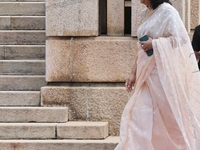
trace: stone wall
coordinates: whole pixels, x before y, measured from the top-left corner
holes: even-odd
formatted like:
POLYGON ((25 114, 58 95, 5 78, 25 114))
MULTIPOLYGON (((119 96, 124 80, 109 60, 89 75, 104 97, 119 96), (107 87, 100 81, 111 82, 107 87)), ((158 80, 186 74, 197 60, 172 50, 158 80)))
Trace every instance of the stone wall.
MULTIPOLYGON (((65 1, 61 0, 46 0, 46 34, 48 37, 46 41, 46 79, 48 86, 41 88, 41 98, 43 106, 68 106, 70 111, 70 120, 109 121, 109 131, 111 135, 119 135, 119 130, 120 118, 125 105, 132 94, 125 91, 124 84, 125 80, 128 76, 137 54, 137 39, 136 35, 141 13, 145 6, 140 4, 139 0, 126 1, 122 0, 69 0, 65 1), (132 21, 130 29, 126 29, 125 22, 132 21)), ((177 9, 189 33, 199 24, 199 0, 170 0, 177 9)))

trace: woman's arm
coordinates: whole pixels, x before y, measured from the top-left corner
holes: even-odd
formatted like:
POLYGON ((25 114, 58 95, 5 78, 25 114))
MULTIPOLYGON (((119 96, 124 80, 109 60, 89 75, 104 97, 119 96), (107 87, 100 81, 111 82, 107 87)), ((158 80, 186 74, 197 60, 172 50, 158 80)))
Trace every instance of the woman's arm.
POLYGON ((127 91, 130 92, 132 91, 132 87, 135 82, 136 78, 136 74, 137 66, 136 61, 137 63, 137 57, 135 61, 135 62, 131 71, 131 73, 129 77, 126 81, 125 86, 127 91))

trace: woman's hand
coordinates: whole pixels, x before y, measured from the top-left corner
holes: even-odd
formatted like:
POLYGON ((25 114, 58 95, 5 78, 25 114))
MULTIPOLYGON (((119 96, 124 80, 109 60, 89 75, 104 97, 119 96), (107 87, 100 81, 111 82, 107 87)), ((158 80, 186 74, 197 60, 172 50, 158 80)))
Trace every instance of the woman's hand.
POLYGON ((152 44, 152 39, 150 36, 149 39, 146 41, 142 41, 140 42, 142 49, 146 52, 149 50, 153 49, 152 44))
POLYGON ((127 92, 131 92, 132 91, 132 87, 135 82, 136 78, 136 76, 132 74, 130 76, 126 81, 125 85, 127 92))

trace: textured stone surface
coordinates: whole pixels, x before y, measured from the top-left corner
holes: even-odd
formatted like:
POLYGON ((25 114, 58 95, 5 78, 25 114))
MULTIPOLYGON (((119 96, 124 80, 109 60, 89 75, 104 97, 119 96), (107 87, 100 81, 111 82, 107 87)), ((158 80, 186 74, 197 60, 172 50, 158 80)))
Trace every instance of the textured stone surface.
POLYGON ((189 34, 191 30, 191 22, 190 24, 191 16, 191 2, 187 0, 185 2, 185 25, 186 29, 188 32, 189 34))
POLYGON ((193 8, 189 10, 191 10, 191 21, 190 19, 191 23, 191 29, 195 29, 196 26, 200 24, 200 1, 198 0, 191 0, 190 2, 191 4, 191 8, 193 8))
POLYGON ((72 43, 68 40, 47 40, 46 43, 46 81, 71 81, 72 76, 71 73, 72 73, 71 62, 72 57, 70 57, 72 52, 72 43))
POLYGON ((0 30, 5 30, 10 29, 10 17, 8 16, 1 16, 0 19, 0 30))
POLYGON ((0 9, 0 16, 44 16, 45 14, 45 3, 43 2, 36 2, 38 3, 32 2, 25 3, 21 2, 22 3, 18 2, 19 3, 13 2, 1 2, 0 9))
POLYGON ((108 0, 107 3, 107 35, 112 36, 118 35, 119 36, 123 36, 124 34, 124 0, 108 0))
POLYGON ((33 141, 27 140, 6 140, 1 140, 0 143, 1 150, 10 150, 14 149, 25 150, 66 150, 67 147, 67 150, 113 150, 119 142, 119 137, 108 137, 107 139, 103 140, 31 140, 33 141))
POLYGON ((141 19, 141 13, 146 9, 145 5, 141 4, 140 1, 136 0, 132 0, 132 31, 131 35, 133 36, 137 36, 137 32, 141 19))
POLYGON ((106 122, 82 122, 78 121, 80 122, 72 122, 62 123, 58 124, 57 129, 57 134, 58 138, 69 139, 103 139, 107 137, 108 135, 108 123, 106 122))
POLYGON ((0 16, 0 29, 3 30, 44 30, 45 28, 45 17, 43 16, 0 16))
POLYGON ((64 107, 55 108, 47 107, 0 107, 0 114, 1 114, 0 118, 0 122, 64 122, 68 121, 68 108, 64 107))
POLYGON ((39 106, 40 104, 40 91, 0 91, 0 106, 39 106))
POLYGON ((46 35, 49 36, 97 36, 98 34, 98 11, 98 0, 69 0, 65 1, 61 0, 47 0, 46 3, 46 35))
POLYGON ((0 2, 45 2, 45 0, 0 0, 0 2))
POLYGON ((186 18, 185 9, 185 0, 171 0, 173 6, 177 9, 179 13, 181 18, 182 18, 183 22, 186 23, 186 19, 185 16, 186 18))
POLYGON ((47 43, 46 74, 46 80, 49 82, 53 82, 60 81, 67 82, 71 81, 76 82, 124 82, 129 74, 134 62, 136 55, 137 50, 136 45, 136 41, 131 38, 127 37, 119 38, 98 37, 98 38, 78 39, 78 38, 70 42, 70 40, 64 41, 66 40, 48 40, 47 43))
POLYGON ((45 73, 45 61, 43 60, 0 60, 1 67, 0 68, 0 75, 14 75, 12 74, 19 75, 44 75, 45 73))
POLYGON ((33 60, 38 59, 36 60, 41 59, 45 59, 45 45, 0 45, 0 58, 3 59, 10 60, 10 59, 14 60, 18 59, 16 60, 27 59, 35 59, 33 60))
POLYGON ((15 29, 20 30, 44 30, 45 28, 45 16, 31 16, 27 17, 23 16, 20 17, 20 16, 16 17, 11 17, 11 29, 13 30, 17 30, 15 29))
POLYGON ((46 85, 45 76, 40 75, 30 76, 26 75, 20 76, 5 75, 1 75, 0 78, 0 90, 3 91, 17 91, 15 90, 24 91, 39 91, 41 87, 46 85))
POLYGON ((37 30, 34 31, 32 30, 33 31, 29 30, 31 31, 25 30, 27 31, 19 30, 14 30, 16 31, 10 30, 11 31, 5 30, 0 30, 0 45, 15 45, 13 44, 18 45, 32 45, 45 44, 46 37, 45 35, 45 31, 37 30))
POLYGON ((0 60, 5 59, 5 46, 0 46, 0 60))
POLYGON ((55 138, 55 130, 57 123, 0 123, 0 139, 50 139, 55 138))
POLYGON ((192 29, 191 32, 187 35, 189 35, 191 42, 193 37, 194 32, 192 29))
POLYGON ((42 87, 41 90, 41 102, 42 106, 68 106, 69 108, 69 117, 71 120, 75 120, 75 119, 79 120, 80 119, 85 120, 87 119, 88 111, 87 112, 89 105, 88 107, 88 103, 87 96, 88 98, 87 92, 87 88, 72 88, 59 86, 57 87, 53 87, 50 86, 46 87, 42 87))
POLYGON ((102 121, 109 122, 109 133, 112 135, 118 135, 119 133, 119 128, 121 116, 123 110, 127 102, 132 94, 126 92, 124 87, 90 87, 92 86, 84 87, 66 87, 62 86, 58 87, 53 86, 55 87, 43 87, 41 90, 41 100, 43 105, 46 106, 68 106, 69 110, 69 119, 72 120, 79 120, 98 121, 102 121))

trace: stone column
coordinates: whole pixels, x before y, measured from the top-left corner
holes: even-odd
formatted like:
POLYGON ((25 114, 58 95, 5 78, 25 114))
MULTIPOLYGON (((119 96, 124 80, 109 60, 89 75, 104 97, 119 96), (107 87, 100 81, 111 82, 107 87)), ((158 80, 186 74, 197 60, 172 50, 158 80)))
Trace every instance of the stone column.
POLYGON ((192 15, 191 16, 191 29, 195 29, 196 26, 200 24, 200 0, 191 0, 191 9, 192 7, 191 12, 192 15))
POLYGON ((98 36, 99 25, 98 20, 99 22, 98 13, 99 11, 98 0, 69 0, 65 1, 61 0, 46 0, 46 35, 49 36, 98 36))
POLYGON ((112 36, 124 36, 124 0, 108 0, 107 3, 107 35, 112 36))
POLYGON ((146 7, 142 4, 141 4, 139 0, 132 0, 132 31, 131 35, 134 37, 137 36, 137 30, 139 26, 141 18, 141 14, 145 8, 146 7))
POLYGON ((186 29, 188 32, 189 34, 191 30, 191 22, 190 24, 191 16, 191 4, 190 0, 186 0, 185 3, 185 9, 186 7, 185 13, 186 11, 185 20, 185 25, 186 29))
POLYGON ((186 0, 171 0, 172 4, 178 11, 180 15, 180 16, 182 19, 184 23, 185 25, 186 23, 186 10, 185 12, 186 8, 186 3, 185 5, 186 1, 185 3, 186 0))

